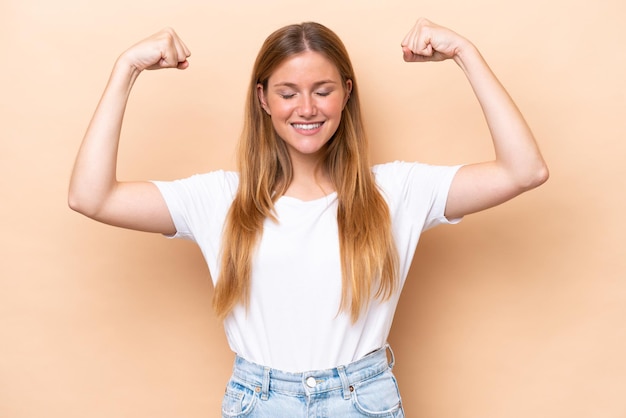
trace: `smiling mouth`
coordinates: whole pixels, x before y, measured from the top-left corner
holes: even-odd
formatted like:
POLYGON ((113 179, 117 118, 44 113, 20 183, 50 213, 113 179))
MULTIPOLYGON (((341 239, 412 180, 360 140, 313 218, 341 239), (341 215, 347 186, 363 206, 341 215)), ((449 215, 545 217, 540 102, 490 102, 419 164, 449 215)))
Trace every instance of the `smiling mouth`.
POLYGON ((322 126, 323 122, 321 123, 292 123, 292 126, 297 129, 304 130, 313 130, 318 128, 322 126))

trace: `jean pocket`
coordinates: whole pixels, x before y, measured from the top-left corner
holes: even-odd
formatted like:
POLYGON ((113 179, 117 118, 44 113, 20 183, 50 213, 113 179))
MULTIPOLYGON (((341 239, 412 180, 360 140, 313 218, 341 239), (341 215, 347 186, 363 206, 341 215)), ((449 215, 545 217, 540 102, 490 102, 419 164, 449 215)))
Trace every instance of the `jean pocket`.
POLYGON ((401 404, 401 400, 397 382, 390 369, 389 370, 372 378, 355 384, 351 386, 353 403, 355 408, 364 416, 373 417, 389 417, 400 418, 404 416, 403 410, 401 404))
POLYGON ((235 381, 231 380, 228 384, 222 401, 222 417, 233 418, 246 417, 252 412, 256 404, 258 398, 256 395, 254 390, 235 381))

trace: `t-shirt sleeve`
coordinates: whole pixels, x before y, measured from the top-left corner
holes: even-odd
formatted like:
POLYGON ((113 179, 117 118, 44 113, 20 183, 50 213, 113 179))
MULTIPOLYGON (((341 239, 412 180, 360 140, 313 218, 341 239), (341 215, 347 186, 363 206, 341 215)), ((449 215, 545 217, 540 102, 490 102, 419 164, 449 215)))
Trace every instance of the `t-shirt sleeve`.
POLYGON ((460 219, 448 220, 445 216, 445 209, 449 190, 453 179, 460 166, 440 166, 398 161, 376 166, 373 169, 377 184, 386 200, 390 211, 394 236, 400 261, 400 276, 402 283, 406 279, 421 233, 437 225, 443 224, 458 223, 460 219))
POLYGON ((176 229, 176 234, 170 237, 186 239, 198 242, 201 236, 207 234, 215 234, 217 228, 221 229, 225 217, 236 192, 238 181, 236 173, 221 171, 216 171, 204 174, 199 174, 183 179, 171 181, 153 181, 161 193, 165 201, 176 229))
POLYGON ((424 231, 440 224, 451 224, 458 223, 462 219, 446 219, 445 211, 449 190, 454 177, 461 166, 445 166, 397 161, 392 163, 376 166, 374 170, 376 179, 387 199, 392 213, 404 218, 412 218, 416 222, 421 225, 420 231, 424 231))
POLYGON ((169 210, 177 232, 169 238, 180 238, 190 240, 196 243, 202 252, 212 277, 214 284, 219 274, 219 261, 222 235, 224 223, 238 186, 238 176, 236 172, 215 171, 209 173, 195 175, 184 179, 172 181, 153 181, 161 193, 169 210))

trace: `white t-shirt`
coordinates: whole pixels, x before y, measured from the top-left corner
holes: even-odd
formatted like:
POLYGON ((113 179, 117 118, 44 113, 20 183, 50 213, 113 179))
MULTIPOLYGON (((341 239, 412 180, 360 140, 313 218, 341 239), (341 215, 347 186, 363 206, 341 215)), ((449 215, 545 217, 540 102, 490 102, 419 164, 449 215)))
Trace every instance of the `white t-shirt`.
MULTIPOLYGON (((279 222, 265 220, 263 233, 252 264, 250 304, 248 310, 239 305, 225 320, 224 325, 229 345, 234 352, 251 362, 290 372, 326 369, 349 363, 384 345, 389 333, 401 288, 388 301, 373 300, 356 323, 352 323, 349 313, 339 312, 342 280, 336 215, 337 205, 336 192, 319 199, 306 202, 286 195, 278 199, 275 208, 279 222)), ((443 216, 451 182, 459 167, 435 166, 417 163, 395 162, 375 166, 372 173, 389 206, 394 236, 399 254, 400 284, 404 284, 421 232, 436 225, 450 222, 443 216)), ((177 230, 175 237, 193 240, 199 245, 215 283, 219 275, 221 236, 225 218, 238 186, 238 173, 216 171, 170 182, 155 182, 166 202, 177 230)))

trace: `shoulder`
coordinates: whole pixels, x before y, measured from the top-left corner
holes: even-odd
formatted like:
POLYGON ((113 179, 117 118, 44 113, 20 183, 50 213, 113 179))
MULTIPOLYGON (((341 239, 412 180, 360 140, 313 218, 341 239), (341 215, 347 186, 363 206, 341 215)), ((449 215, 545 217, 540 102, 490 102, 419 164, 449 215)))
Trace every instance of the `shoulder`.
POLYGON ((375 165, 371 168, 377 182, 389 180, 398 180, 402 178, 410 177, 426 179, 443 175, 448 175, 457 171, 461 166, 436 165, 419 162, 411 162, 396 160, 396 161, 375 165))
POLYGON ((402 184, 408 181, 415 181, 424 180, 433 174, 432 172, 435 166, 418 162, 409 162, 397 160, 395 161, 376 165, 371 168, 376 182, 381 187, 402 184))
POLYGON ((452 179, 461 166, 455 166, 435 165, 418 162, 396 161, 373 166, 372 171, 376 183, 384 192, 392 194, 409 192, 414 193, 422 193, 431 194, 434 190, 448 189, 452 179))
POLYGON ((239 180, 239 173, 232 171, 218 170, 208 172, 195 174, 189 177, 182 179, 178 181, 188 181, 202 183, 217 183, 234 184, 238 184, 239 180))
POLYGON ((414 166, 422 164, 421 163, 396 160, 396 161, 379 164, 373 166, 372 171, 376 179, 383 178, 391 176, 395 173, 411 170, 414 166))
POLYGON ((222 187, 231 190, 236 190, 239 184, 239 173, 232 171, 216 170, 218 171, 214 171, 206 173, 198 174, 194 176, 199 183, 204 184, 208 186, 218 187, 222 187))
POLYGON ((236 189, 239 183, 239 176, 237 172, 220 170, 195 174, 188 177, 166 182, 156 182, 159 183, 164 183, 176 187, 190 189, 204 189, 209 188, 213 189, 217 188, 236 189))
POLYGON ((232 199, 236 192, 239 182, 239 176, 237 172, 218 170, 205 173, 195 174, 185 178, 168 181, 155 181, 153 182, 159 189, 167 202, 178 201, 214 201, 215 199, 226 200, 232 199))

